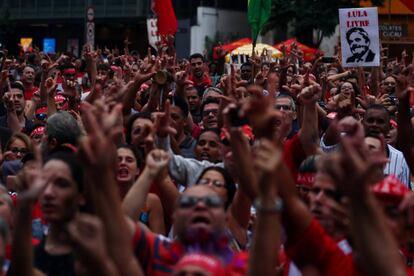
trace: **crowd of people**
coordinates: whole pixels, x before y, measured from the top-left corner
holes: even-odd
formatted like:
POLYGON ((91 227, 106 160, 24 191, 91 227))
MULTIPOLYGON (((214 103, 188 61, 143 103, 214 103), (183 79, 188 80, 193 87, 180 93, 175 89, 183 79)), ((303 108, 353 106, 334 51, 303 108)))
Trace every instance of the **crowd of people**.
POLYGON ((287 275, 414 275, 414 196, 410 173, 414 168, 414 134, 412 122, 414 58, 410 61, 406 52, 394 59, 383 58, 381 67, 343 69, 339 57, 325 63, 322 56, 315 56, 313 62, 304 62, 302 53, 294 43, 277 62, 257 53, 239 67, 225 65, 225 51, 219 48, 213 60, 197 52, 186 59, 176 58, 173 37, 168 37, 158 47, 141 56, 129 50, 127 42, 124 51, 84 47, 81 58, 68 54, 46 54, 36 49, 13 58, 4 48, 1 53, 0 104, 1 177, 0 194, 0 257, 4 275, 287 275))

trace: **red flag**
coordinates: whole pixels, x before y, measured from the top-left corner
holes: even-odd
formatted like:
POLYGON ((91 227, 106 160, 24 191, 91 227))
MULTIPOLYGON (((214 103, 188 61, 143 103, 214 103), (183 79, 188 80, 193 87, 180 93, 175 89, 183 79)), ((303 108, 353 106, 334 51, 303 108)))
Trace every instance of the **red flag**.
POLYGON ((152 4, 152 8, 154 12, 157 16, 157 23, 158 31, 159 35, 175 35, 177 31, 177 21, 174 10, 171 0, 153 0, 152 4))
POLYGON ((402 3, 409 9, 413 12, 414 12, 414 2, 411 0, 401 0, 402 3))

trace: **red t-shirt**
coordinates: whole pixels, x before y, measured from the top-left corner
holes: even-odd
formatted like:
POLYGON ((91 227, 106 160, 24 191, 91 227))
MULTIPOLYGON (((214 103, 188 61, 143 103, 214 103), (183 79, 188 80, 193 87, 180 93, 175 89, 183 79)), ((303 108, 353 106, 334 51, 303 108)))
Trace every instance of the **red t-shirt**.
POLYGON ((39 90, 39 88, 35 86, 34 85, 32 89, 26 89, 24 92, 24 96, 25 100, 32 100, 30 99, 34 96, 32 95, 39 90))
MULTIPOLYGON (((134 251, 135 255, 140 262, 146 275, 153 275, 158 276, 171 275, 175 265, 185 253, 185 249, 179 241, 175 240, 171 240, 143 229, 138 225, 133 239, 134 251)), ((245 275, 247 271, 248 256, 248 252, 234 252, 230 262, 226 266, 227 275, 245 275)))
POLYGON ((286 253, 294 262, 299 268, 309 265, 313 265, 320 271, 322 275, 364 275, 357 269, 351 253, 347 255, 338 247, 336 242, 326 233, 317 221, 314 218, 308 228, 298 241, 288 241, 286 248, 286 253))
POLYGON ((301 142, 300 139, 299 133, 297 133, 290 139, 285 141, 283 152, 283 158, 286 163, 287 167, 288 166, 294 180, 298 179, 297 178, 298 170, 302 161, 306 159, 307 156, 304 150, 301 142))
MULTIPOLYGON (((290 259, 292 259, 299 268, 309 265, 316 267, 322 275, 333 275, 340 276, 344 275, 351 276, 366 275, 357 268, 353 258, 353 254, 346 254, 339 248, 336 241, 329 236, 314 218, 308 228, 298 241, 288 241, 286 248, 286 253, 290 259)), ((414 271, 409 268, 405 268, 408 275, 414 275, 414 271)))

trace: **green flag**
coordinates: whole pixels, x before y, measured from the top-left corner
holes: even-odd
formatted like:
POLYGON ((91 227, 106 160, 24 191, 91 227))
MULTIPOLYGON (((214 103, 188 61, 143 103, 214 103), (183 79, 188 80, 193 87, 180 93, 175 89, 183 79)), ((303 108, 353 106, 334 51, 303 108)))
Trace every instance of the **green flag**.
POLYGON ((252 30, 252 39, 255 43, 258 35, 262 28, 269 18, 271 13, 271 0, 248 0, 248 20, 252 30))

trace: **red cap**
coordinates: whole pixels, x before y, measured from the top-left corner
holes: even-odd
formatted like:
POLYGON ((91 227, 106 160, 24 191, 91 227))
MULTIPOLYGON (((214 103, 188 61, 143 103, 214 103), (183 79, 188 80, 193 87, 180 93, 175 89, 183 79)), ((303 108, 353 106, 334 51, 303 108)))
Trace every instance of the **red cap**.
POLYGON ((56 103, 62 103, 67 100, 66 99, 62 94, 61 96, 61 94, 57 94, 54 98, 56 103))
POLYGON ((36 108, 35 114, 37 115, 38 114, 42 114, 47 113, 47 107, 41 107, 37 109, 36 108))
POLYGON ((399 202, 403 199, 406 194, 410 192, 410 190, 398 179, 394 176, 393 175, 389 175, 379 182, 372 187, 372 190, 377 198, 380 199, 390 200, 394 201, 399 202))
POLYGON ((36 127, 30 134, 30 136, 31 138, 36 135, 43 135, 44 133, 45 127, 43 126, 38 126, 40 127, 36 127))
POLYGON ((188 266, 195 266, 200 268, 204 271, 208 272, 212 275, 219 276, 224 276, 225 274, 225 269, 222 263, 216 258, 212 256, 204 254, 196 253, 190 253, 192 254, 188 254, 181 258, 179 262, 177 263, 175 267, 175 271, 177 272, 188 266))

